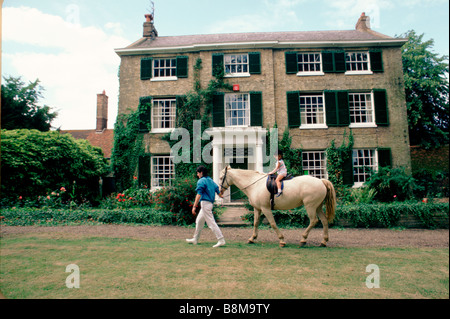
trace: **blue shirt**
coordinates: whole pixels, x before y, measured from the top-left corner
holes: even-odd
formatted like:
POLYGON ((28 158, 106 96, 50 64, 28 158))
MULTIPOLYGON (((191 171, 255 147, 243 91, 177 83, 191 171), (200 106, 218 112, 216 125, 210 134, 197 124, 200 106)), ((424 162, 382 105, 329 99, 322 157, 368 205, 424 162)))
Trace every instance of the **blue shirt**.
POLYGON ((197 194, 201 195, 201 197, 200 201, 208 201, 212 203, 214 203, 215 199, 215 193, 219 194, 219 188, 217 184, 208 176, 209 177, 203 177, 198 180, 196 190, 197 194))

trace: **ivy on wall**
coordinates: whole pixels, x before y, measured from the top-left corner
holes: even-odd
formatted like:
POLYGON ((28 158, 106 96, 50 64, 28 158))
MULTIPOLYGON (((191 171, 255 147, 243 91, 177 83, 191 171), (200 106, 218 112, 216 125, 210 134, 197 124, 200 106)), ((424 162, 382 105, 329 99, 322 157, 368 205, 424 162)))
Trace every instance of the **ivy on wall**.
MULTIPOLYGON (((193 90, 188 92, 183 96, 177 97, 177 112, 176 127, 183 128, 189 132, 191 147, 193 144, 193 136, 194 138, 193 126, 194 120, 201 120, 201 136, 203 136, 203 131, 211 126, 211 114, 213 99, 213 95, 219 90, 232 90, 232 85, 224 81, 224 70, 218 70, 214 73, 215 79, 210 80, 206 88, 202 89, 200 78, 200 72, 202 69, 202 61, 199 57, 194 64, 194 81, 193 90)), ((193 158, 202 158, 201 154, 193 154, 195 150, 192 146, 190 149, 189 160, 187 163, 183 162, 175 164, 175 169, 177 176, 181 177, 193 175, 199 164, 193 162, 193 158)), ((171 132, 162 137, 169 143, 171 149, 179 140, 170 140, 171 132)), ((201 151, 211 141, 205 140, 201 140, 201 151)), ((208 168, 212 171, 211 164, 200 163, 208 168)))
POLYGON ((352 153, 354 142, 353 134, 351 131, 346 144, 346 132, 344 132, 343 141, 340 147, 335 147, 335 140, 332 140, 330 144, 332 144, 326 150, 327 166, 328 178, 333 184, 337 191, 343 190, 345 185, 353 184, 353 173, 351 164, 352 157, 352 153))
POLYGON ((115 177, 116 188, 120 192, 131 187, 132 186, 133 178, 136 174, 136 169, 139 161, 139 157, 144 154, 143 138, 143 134, 140 134, 140 127, 142 124, 141 117, 145 109, 148 105, 144 104, 142 108, 141 105, 136 111, 132 111, 128 114, 119 114, 116 121, 114 129, 114 144, 111 159, 111 168, 115 177))

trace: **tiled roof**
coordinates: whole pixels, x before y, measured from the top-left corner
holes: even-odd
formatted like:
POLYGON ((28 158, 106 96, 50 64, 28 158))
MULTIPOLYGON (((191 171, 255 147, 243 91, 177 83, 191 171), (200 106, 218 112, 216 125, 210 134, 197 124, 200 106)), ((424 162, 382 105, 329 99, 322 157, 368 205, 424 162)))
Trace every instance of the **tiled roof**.
POLYGON ((114 130, 110 129, 107 129, 101 132, 97 132, 96 130, 69 130, 61 131, 62 134, 70 134, 76 139, 84 139, 89 141, 93 146, 101 148, 103 151, 105 158, 111 158, 112 151, 114 140, 114 130))
POLYGON ((163 36, 157 37, 153 40, 150 38, 143 38, 126 48, 165 47, 191 45, 195 44, 199 45, 203 44, 220 43, 251 42, 279 41, 280 42, 291 42, 338 41, 361 41, 386 39, 389 37, 376 36, 375 34, 353 30, 347 31, 316 31, 294 32, 276 32, 254 33, 240 33, 218 34, 193 35, 175 36, 163 36))
POLYGON ((248 43, 264 45, 265 43, 269 46, 288 46, 294 43, 300 45, 303 43, 308 44, 312 44, 317 43, 322 45, 340 43, 364 42, 397 43, 401 43, 403 39, 393 38, 371 30, 366 31, 350 30, 342 31, 318 31, 266 32, 244 33, 212 34, 172 36, 159 36, 152 39, 151 37, 144 37, 124 48, 115 50, 119 55, 126 52, 164 49, 177 48, 197 48, 217 45, 217 49, 222 45, 228 44, 243 45, 248 43))

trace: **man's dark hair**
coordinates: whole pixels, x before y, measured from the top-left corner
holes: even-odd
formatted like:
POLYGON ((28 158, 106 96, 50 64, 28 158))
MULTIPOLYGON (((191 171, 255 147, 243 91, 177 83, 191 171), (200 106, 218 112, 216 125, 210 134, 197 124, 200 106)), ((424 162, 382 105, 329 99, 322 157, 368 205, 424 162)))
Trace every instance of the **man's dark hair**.
POLYGON ((204 177, 207 176, 208 176, 208 172, 207 168, 201 165, 201 167, 200 165, 197 169, 197 172, 202 172, 204 177))

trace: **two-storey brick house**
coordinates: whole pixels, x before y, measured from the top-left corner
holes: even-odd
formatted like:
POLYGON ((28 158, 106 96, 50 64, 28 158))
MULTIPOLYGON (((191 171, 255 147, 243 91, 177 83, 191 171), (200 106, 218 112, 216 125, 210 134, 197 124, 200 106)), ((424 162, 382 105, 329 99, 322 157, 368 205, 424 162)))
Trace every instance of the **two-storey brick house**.
POLYGON ((150 14, 144 24, 144 37, 127 47, 115 51, 121 57, 119 113, 125 113, 128 108, 137 109, 143 99, 152 105, 148 118, 152 130, 145 133, 146 150, 151 154, 150 160, 140 162, 141 171, 150 170, 149 182, 153 189, 173 178, 176 173, 170 155, 170 145, 161 139, 162 135, 174 129, 178 98, 194 88, 194 62, 200 58, 204 64, 199 76, 202 87, 207 86, 216 68, 223 68, 226 80, 235 86, 235 91, 219 92, 214 97, 212 117, 213 179, 218 182, 220 170, 229 162, 241 158, 239 167, 263 171, 263 147, 265 132, 276 124, 282 133, 288 126, 293 147, 302 149, 304 171, 318 177, 327 177, 325 151, 333 139, 339 146, 345 134, 352 132, 354 139, 352 184, 361 185, 368 177, 368 168, 377 169, 379 165, 403 166, 409 169, 411 164, 402 68, 401 46, 407 41, 380 34, 370 29, 368 17, 362 14, 354 30, 340 31, 278 32, 197 35, 163 37, 158 35, 150 14))

